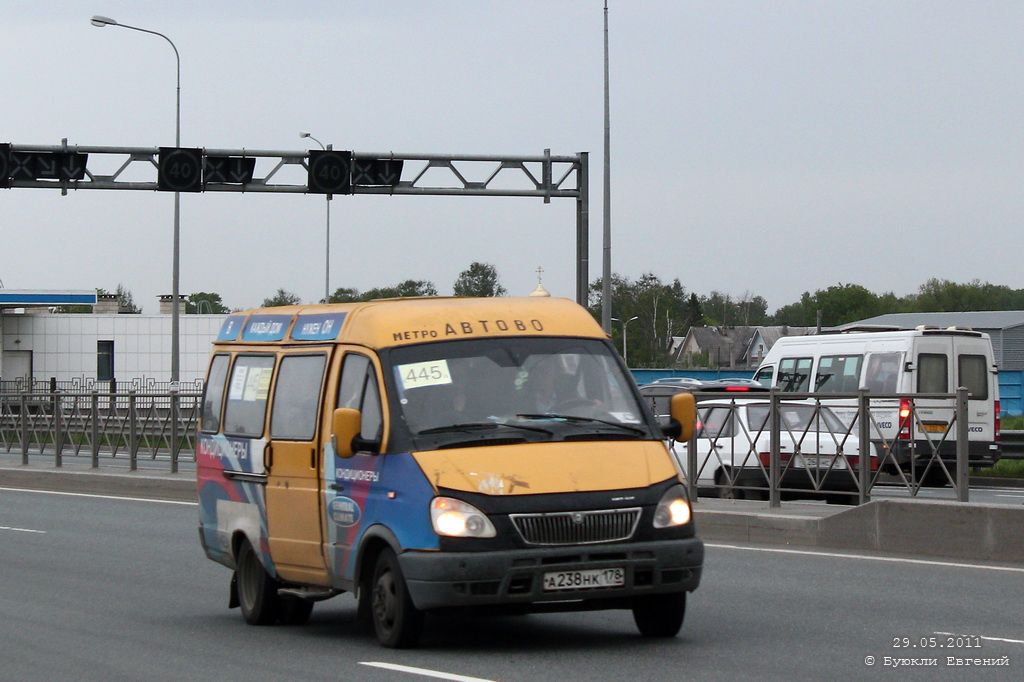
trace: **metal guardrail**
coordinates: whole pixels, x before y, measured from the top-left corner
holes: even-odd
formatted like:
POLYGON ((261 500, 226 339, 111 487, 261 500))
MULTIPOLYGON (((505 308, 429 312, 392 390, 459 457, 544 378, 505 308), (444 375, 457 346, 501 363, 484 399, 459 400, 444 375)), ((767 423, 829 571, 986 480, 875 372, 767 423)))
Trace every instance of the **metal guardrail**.
POLYGON ((20 453, 23 464, 28 464, 31 455, 52 457, 55 466, 60 467, 66 457, 89 459, 92 467, 99 467, 102 460, 125 460, 131 470, 137 470, 140 459, 166 463, 171 473, 177 473, 179 462, 195 461, 196 433, 201 404, 201 393, 189 391, 123 392, 94 392, 57 391, 53 392, 29 392, 0 394, 0 452, 20 453))
POLYGON ((1024 431, 1002 431, 1000 437, 1002 456, 1003 459, 1010 459, 1017 460, 1024 459, 1024 431))

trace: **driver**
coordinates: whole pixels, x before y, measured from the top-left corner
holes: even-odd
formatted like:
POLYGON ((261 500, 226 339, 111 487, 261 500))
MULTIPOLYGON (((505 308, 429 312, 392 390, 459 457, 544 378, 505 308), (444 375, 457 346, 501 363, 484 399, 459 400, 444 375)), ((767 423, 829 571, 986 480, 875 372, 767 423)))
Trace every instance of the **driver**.
POLYGON ((540 414, 550 413, 559 404, 571 399, 580 397, 570 389, 572 377, 566 373, 557 358, 548 358, 538 364, 529 372, 528 385, 534 406, 532 410, 540 414))

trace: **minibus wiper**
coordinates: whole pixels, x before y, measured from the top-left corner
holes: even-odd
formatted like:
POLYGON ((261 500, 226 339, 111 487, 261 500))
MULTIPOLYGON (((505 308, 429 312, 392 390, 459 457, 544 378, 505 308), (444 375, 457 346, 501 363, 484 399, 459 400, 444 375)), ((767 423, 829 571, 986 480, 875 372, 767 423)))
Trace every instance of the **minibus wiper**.
POLYGON ((531 419, 559 419, 572 422, 577 422, 598 423, 628 431, 640 435, 645 435, 646 431, 641 428, 617 422, 602 419, 570 415, 547 413, 527 413, 515 415, 520 418, 531 419))
POLYGON ((489 422, 479 422, 455 424, 448 425, 429 428, 416 432, 419 435, 424 435, 456 431, 490 430, 495 429, 500 426, 547 434, 548 435, 553 434, 550 430, 538 427, 500 422, 489 422))

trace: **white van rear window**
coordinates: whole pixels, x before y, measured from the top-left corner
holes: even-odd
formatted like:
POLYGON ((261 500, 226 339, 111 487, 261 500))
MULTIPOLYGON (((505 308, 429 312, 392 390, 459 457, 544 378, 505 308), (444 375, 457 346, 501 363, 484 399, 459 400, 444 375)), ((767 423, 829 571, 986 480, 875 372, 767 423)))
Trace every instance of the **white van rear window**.
POLYGON ((988 399, 988 376, 986 358, 981 355, 959 355, 958 368, 959 375, 958 386, 962 386, 968 389, 970 399, 983 400, 988 399))
POLYGON ((918 358, 918 383, 917 392, 922 393, 949 393, 948 378, 948 357, 943 354, 929 354, 921 353, 918 358))

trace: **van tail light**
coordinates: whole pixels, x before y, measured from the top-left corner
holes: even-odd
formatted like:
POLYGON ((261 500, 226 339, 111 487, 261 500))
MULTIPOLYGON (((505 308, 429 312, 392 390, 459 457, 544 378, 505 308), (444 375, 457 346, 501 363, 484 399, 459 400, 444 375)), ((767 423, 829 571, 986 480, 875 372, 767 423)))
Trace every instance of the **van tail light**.
POLYGON ((899 425, 898 440, 910 440, 911 434, 912 411, 909 399, 903 398, 900 403, 899 416, 899 425))
POLYGON ((994 403, 994 441, 1000 441, 1001 421, 1000 401, 996 400, 994 403))

